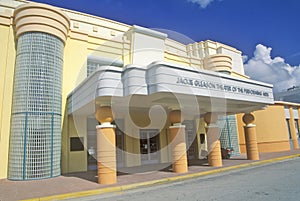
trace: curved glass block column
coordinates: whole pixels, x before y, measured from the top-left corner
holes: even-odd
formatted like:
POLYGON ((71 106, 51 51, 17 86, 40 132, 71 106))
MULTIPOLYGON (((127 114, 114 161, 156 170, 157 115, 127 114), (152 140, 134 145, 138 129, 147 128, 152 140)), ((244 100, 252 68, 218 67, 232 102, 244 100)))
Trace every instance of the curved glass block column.
POLYGON ((49 178, 61 175, 60 174, 61 124, 61 93, 64 43, 57 37, 46 33, 38 32, 28 32, 21 35, 18 40, 14 82, 14 88, 11 127, 9 166, 8 178, 14 180, 25 180, 49 178))

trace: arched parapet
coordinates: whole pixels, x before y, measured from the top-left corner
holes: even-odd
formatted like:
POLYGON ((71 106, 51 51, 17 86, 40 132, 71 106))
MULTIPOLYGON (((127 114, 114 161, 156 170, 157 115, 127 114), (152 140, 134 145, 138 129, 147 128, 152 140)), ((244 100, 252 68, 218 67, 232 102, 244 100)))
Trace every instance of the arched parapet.
POLYGON ((16 37, 18 39, 21 34, 28 32, 41 32, 46 33, 57 36, 59 38, 65 43, 70 25, 70 21, 67 15, 60 10, 54 7, 45 4, 35 3, 28 3, 20 6, 15 9, 14 16, 14 21, 16 37))
POLYGON ((204 58, 204 69, 220 72, 225 72, 223 73, 231 74, 232 68, 232 59, 230 56, 222 54, 215 54, 204 58))

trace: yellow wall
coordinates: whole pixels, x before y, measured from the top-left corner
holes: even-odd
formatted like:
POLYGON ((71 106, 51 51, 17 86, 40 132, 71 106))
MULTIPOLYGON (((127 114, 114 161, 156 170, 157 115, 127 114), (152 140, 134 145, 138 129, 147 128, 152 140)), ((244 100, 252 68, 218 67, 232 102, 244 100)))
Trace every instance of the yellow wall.
MULTIPOLYGON (((67 116, 69 115, 64 115, 63 117, 62 115, 63 120, 62 127, 61 146, 61 172, 63 173, 67 173, 69 168, 69 161, 68 163, 69 157, 69 149, 70 145, 69 138, 69 130, 68 125, 70 120, 68 119, 72 117, 67 116)), ((67 108, 65 108, 64 114, 67 114, 67 108)))
MULTIPOLYGON (((71 93, 73 89, 81 83, 87 76, 87 56, 92 55, 109 58, 113 59, 122 60, 122 50, 123 46, 122 42, 118 38, 109 40, 74 31, 70 31, 69 36, 66 42, 64 52, 64 56, 62 98, 63 117, 62 130, 62 160, 61 164, 63 173, 78 171, 85 171, 87 167, 86 154, 85 152, 80 153, 78 152, 74 153, 69 151, 69 138, 74 135, 73 124, 77 124, 80 123, 76 120, 81 118, 75 112, 74 118, 68 117, 67 112, 67 96, 71 93), (82 165, 78 165, 78 161, 82 161, 82 165), (85 159, 85 161, 81 160, 85 159)), ((86 130, 79 131, 79 135, 84 135, 86 140, 86 130)), ((136 143, 135 141, 127 140, 129 144, 132 143, 136 143)), ((78 125, 76 125, 77 133, 79 128, 78 125)), ((86 122, 86 119, 83 121, 86 122)))
POLYGON ((131 116, 124 119, 125 123, 125 167, 129 167, 141 165, 140 150, 140 134, 138 128, 131 128, 130 126, 126 126, 127 125, 131 125, 130 123, 130 119, 132 119, 133 123, 140 127, 144 127, 148 125, 149 124, 149 120, 148 116, 140 112, 139 113, 135 112, 137 113, 132 113, 132 115, 131 116))
MULTIPOLYGON (((285 117, 284 106, 282 105, 272 105, 268 106, 266 110, 262 110, 254 112, 255 120, 254 124, 256 124, 257 140, 258 144, 259 152, 273 152, 290 150, 290 145, 288 133, 288 129, 286 123, 285 117)), ((237 115, 238 128, 240 148, 242 153, 245 153, 245 143, 244 130, 243 128, 244 124, 242 120, 242 114, 237 115)))
MULTIPOLYGON (((83 40, 74 39, 69 37, 66 42, 65 46, 64 57, 63 73, 63 77, 62 98, 62 108, 63 110, 62 115, 63 119, 62 126, 62 159, 61 161, 62 173, 71 172, 76 172, 86 170, 87 161, 82 161, 86 157, 86 152, 79 153, 79 152, 71 154, 69 146, 70 137, 76 135, 78 131, 74 130, 74 124, 73 117, 68 118, 67 109, 67 97, 71 92, 86 76, 86 61, 88 49, 87 48, 87 42, 83 40), (77 164, 80 160, 85 166, 77 164)), ((75 118, 77 117, 75 113, 75 118)))
POLYGON ((171 63, 177 64, 181 65, 190 66, 190 63, 188 59, 186 58, 184 58, 178 55, 174 54, 170 52, 165 52, 164 57, 164 61, 171 63))
POLYGON ((130 135, 125 135, 125 166, 127 167, 138 166, 141 164, 140 153, 140 141, 137 137, 139 136, 133 137, 129 136, 132 134, 128 134, 130 135))
POLYGON ((236 119, 237 125, 238 135, 240 150, 241 153, 246 153, 245 140, 244 130, 243 126, 245 125, 242 120, 242 118, 244 114, 238 114, 236 115, 236 119))
POLYGON ((67 158, 67 164, 65 164, 68 168, 68 169, 64 171, 69 172, 78 172, 87 171, 87 131, 86 127, 87 121, 86 117, 79 116, 73 117, 71 114, 68 119, 69 119, 68 124, 68 132, 69 134, 67 139, 63 143, 66 147, 68 155, 67 158), (84 150, 82 151, 74 151, 70 152, 70 137, 83 137, 84 141, 83 146, 84 144, 84 150))
POLYGON ((168 146, 170 141, 169 131, 168 128, 166 128, 161 131, 159 137, 160 143, 159 151, 160 149, 160 162, 163 163, 167 163, 172 161, 171 154, 170 146, 168 146))
POLYGON ((10 126, 11 110, 12 102, 13 86, 14 70, 16 53, 15 46, 14 36, 14 32, 12 27, 8 25, 4 25, 0 24, 0 36, 1 40, 0 51, 0 162, 0 179, 7 177, 8 157, 9 147, 10 126))
MULTIPOLYGON (((142 129, 160 129, 158 128, 152 128, 146 127, 149 125, 150 121, 149 117, 144 114, 148 114, 146 110, 143 112, 133 112, 130 118, 132 119, 133 123, 137 125, 139 128, 132 128, 128 127, 124 129, 127 134, 125 134, 125 166, 129 167, 141 165, 140 146, 140 134, 139 129, 140 128, 142 129)), ((160 162, 162 163, 166 163, 171 162, 171 153, 170 146, 167 145, 170 141, 168 127, 167 125, 166 127, 162 129, 159 135, 159 140, 160 162)), ((129 117, 125 118, 125 125, 130 125, 129 121, 129 117)), ((168 125, 168 122, 165 124, 168 125)))

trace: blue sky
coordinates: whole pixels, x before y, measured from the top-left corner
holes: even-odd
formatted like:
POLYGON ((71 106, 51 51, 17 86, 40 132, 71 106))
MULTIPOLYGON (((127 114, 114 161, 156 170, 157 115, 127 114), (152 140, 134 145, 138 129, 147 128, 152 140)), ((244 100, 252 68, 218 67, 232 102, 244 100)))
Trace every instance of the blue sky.
POLYGON ((280 91, 291 86, 300 84, 300 13, 300 1, 296 0, 184 0, 79 0, 34 0, 36 1, 83 12, 123 22, 127 24, 135 24, 150 28, 158 28, 171 30, 184 35, 194 41, 200 41, 209 39, 230 45, 242 51, 246 56, 245 65, 246 73, 254 79, 275 84, 275 91, 280 91))

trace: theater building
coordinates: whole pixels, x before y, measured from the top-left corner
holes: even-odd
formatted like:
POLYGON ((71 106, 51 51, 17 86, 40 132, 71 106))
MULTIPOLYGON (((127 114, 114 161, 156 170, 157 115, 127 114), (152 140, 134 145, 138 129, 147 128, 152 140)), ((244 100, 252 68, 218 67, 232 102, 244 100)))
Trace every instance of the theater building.
POLYGON ((20 0, 5 0, 0 2, 0 72, 0 159, 0 179, 27 180, 49 178, 72 172, 84 172, 97 169, 99 183, 107 184, 116 183, 116 172, 133 167, 154 164, 172 164, 172 170, 176 173, 188 172, 188 161, 208 157, 208 164, 212 166, 222 166, 221 152, 219 148, 233 148, 233 154, 238 155, 246 152, 249 160, 259 160, 259 152, 283 151, 298 147, 298 135, 299 105, 290 103, 280 102, 273 103, 272 85, 252 80, 244 72, 241 51, 227 45, 208 40, 189 44, 182 44, 161 31, 134 25, 128 25, 107 19, 57 7, 20 0))
MULTIPOLYGON (((299 148, 299 126, 300 104, 295 103, 287 102, 276 101, 273 105, 269 105, 265 110, 261 110, 253 112, 256 120, 255 122, 257 135, 258 149, 260 153, 285 151, 299 148)), ((239 146, 242 153, 245 153, 246 149, 245 146, 241 115, 239 113, 237 116, 237 120, 239 139, 239 146)))
POLYGON ((279 92, 274 94, 274 99, 277 101, 282 101, 289 102, 300 103, 300 86, 294 86, 289 88, 284 91, 279 92))

